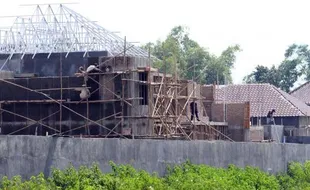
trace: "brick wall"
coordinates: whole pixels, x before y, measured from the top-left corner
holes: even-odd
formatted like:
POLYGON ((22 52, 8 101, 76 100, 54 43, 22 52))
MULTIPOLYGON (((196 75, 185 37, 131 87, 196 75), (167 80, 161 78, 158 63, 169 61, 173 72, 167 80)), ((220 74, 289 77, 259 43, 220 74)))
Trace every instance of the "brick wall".
POLYGON ((187 84, 187 96, 190 96, 192 93, 192 97, 200 97, 201 95, 201 85, 200 85, 195 82, 195 83, 192 81, 188 81, 187 84), (195 92, 194 90, 195 88, 195 92))
POLYGON ((203 102, 204 107, 205 109, 204 110, 206 111, 206 115, 209 117, 210 117, 211 120, 211 116, 212 104, 214 103, 210 102, 203 102))
MULTIPOLYGON (((244 119, 245 113, 246 103, 232 103, 230 104, 226 104, 226 121, 227 121, 229 126, 244 126, 244 119)), ((212 121, 222 122, 224 119, 224 108, 223 104, 217 104, 213 103, 211 106, 211 117, 210 117, 212 121)))
POLYGON ((205 97, 205 101, 206 100, 214 101, 214 86, 212 85, 203 85, 205 86, 201 86, 200 92, 201 90, 201 96, 205 97))

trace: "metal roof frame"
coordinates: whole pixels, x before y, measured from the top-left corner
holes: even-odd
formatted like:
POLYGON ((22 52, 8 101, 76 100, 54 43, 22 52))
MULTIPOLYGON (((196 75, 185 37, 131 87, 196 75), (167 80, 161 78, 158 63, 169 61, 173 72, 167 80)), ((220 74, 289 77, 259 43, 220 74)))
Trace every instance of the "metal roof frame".
MULTIPOLYGON (((110 56, 113 56, 119 54, 124 51, 125 40, 114 33, 107 30, 101 26, 90 20, 89 20, 78 13, 61 4, 55 5, 50 4, 46 5, 36 5, 36 9, 32 15, 24 16, 17 16, 12 26, 7 30, 0 30, 0 53, 9 54, 8 60, 10 60, 14 54, 21 54, 21 60, 25 54, 33 54, 33 59, 37 53, 48 53, 48 57, 53 53, 63 52, 68 56, 72 52, 84 52, 84 57, 90 51, 107 51, 110 56)), ((148 52, 141 48, 136 46, 134 46, 126 51, 126 55, 138 57, 149 57, 148 52)), ((129 43, 125 43, 127 47, 132 45, 129 43)))

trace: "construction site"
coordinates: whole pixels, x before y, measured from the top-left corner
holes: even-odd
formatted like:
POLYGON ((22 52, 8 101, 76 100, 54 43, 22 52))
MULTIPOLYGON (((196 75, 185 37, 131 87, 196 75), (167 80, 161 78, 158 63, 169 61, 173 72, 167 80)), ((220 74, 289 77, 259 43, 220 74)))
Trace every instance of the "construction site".
POLYGON ((179 77, 176 68, 174 74, 161 73, 153 67, 154 57, 147 51, 126 41, 126 37, 122 38, 91 21, 63 5, 37 5, 33 15, 17 17, 11 28, 0 33, 0 126, 2 135, 66 136, 88 138, 131 138, 202 140, 224 140, 233 141, 233 135, 229 125, 239 126, 241 130, 250 128, 250 108, 247 102, 236 105, 226 105, 225 101, 215 100, 215 89, 217 85, 202 85, 193 80, 184 80, 179 77), (239 118, 237 123, 229 123, 227 116, 228 106, 236 106, 243 111, 229 117, 239 118), (192 103, 195 114, 189 109, 192 103))

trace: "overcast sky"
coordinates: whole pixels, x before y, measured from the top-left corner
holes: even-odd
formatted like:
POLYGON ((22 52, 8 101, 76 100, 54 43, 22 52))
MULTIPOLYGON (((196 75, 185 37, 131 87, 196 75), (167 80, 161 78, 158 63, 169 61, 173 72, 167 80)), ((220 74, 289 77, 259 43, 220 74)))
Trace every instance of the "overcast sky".
MULTIPOLYGON (((78 4, 66 5, 70 8, 90 19, 96 21, 105 28, 111 31, 121 31, 120 36, 127 36, 128 41, 137 41, 143 43, 164 38, 174 26, 181 25, 189 26, 191 36, 194 40, 198 41, 200 45, 206 48, 213 53, 218 54, 228 46, 239 43, 243 51, 237 54, 237 60, 233 74, 234 83, 241 83, 244 76, 249 73, 259 64, 270 66, 274 64, 278 65, 283 60, 284 52, 289 45, 293 43, 297 43, 310 44, 310 29, 309 25, 310 13, 309 9, 310 5, 310 0, 169 0, 80 0, 74 1, 36 0, 10 0, 4 2, 7 4, 0 7, 0 16, 27 14, 32 14, 34 7, 20 7, 19 4, 79 2, 78 4)), ((2 18, 0 20, 0 26, 8 25, 12 22, 12 18, 2 18)))

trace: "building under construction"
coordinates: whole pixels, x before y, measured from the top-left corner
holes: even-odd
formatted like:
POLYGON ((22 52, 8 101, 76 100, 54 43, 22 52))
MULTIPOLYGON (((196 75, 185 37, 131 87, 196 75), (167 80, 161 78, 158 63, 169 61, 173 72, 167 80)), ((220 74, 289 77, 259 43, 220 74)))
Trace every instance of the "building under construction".
MULTIPOLYGON (((202 86, 192 81, 182 80, 176 75, 160 73, 152 67, 153 57, 146 51, 129 43, 124 39, 119 37, 87 19, 63 5, 59 5, 55 8, 50 5, 38 6, 32 16, 18 17, 12 27, 6 31, 1 31, 0 62, 0 120, 1 134, 18 135, 22 134, 35 135, 51 135, 97 137, 151 138, 186 139, 230 140, 227 123, 225 119, 221 122, 212 122, 210 118, 214 101, 214 86, 202 86), (200 120, 191 120, 191 114, 189 104, 196 101, 200 120)), ((249 108, 242 104, 244 111, 240 121, 242 126, 248 126, 249 121, 248 117, 249 108)))

